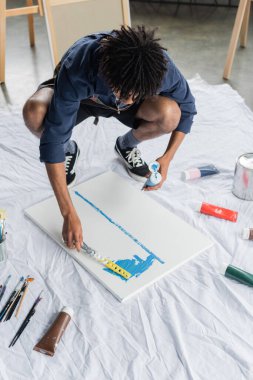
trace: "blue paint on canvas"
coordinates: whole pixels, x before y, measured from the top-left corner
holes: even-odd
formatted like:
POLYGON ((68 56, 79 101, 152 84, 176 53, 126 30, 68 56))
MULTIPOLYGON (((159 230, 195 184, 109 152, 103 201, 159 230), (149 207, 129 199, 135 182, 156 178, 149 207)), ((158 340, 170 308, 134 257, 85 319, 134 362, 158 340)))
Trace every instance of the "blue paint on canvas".
MULTIPOLYGON (((98 212, 117 228, 138 245, 148 254, 146 260, 142 260, 139 256, 135 255, 134 254, 133 259, 129 259, 119 260, 115 262, 117 264, 128 271, 133 276, 137 277, 145 271, 152 265, 154 260, 159 261, 162 265, 165 262, 161 259, 150 250, 135 237, 123 227, 118 223, 113 220, 94 204, 77 191, 74 192, 78 196, 98 212)), ((122 276, 121 276, 107 268, 103 269, 113 274, 118 276, 123 280, 122 276)))
MULTIPOLYGON (((146 260, 141 259, 138 255, 133 255, 133 259, 129 259, 117 260, 115 263, 127 271, 132 274, 132 277, 137 277, 147 270, 153 263, 153 262, 156 258, 157 257, 153 255, 149 255, 146 259, 146 260)), ((122 277, 122 276, 114 272, 108 268, 104 268, 104 270, 110 273, 119 277, 124 281, 128 281, 129 280, 122 277)))

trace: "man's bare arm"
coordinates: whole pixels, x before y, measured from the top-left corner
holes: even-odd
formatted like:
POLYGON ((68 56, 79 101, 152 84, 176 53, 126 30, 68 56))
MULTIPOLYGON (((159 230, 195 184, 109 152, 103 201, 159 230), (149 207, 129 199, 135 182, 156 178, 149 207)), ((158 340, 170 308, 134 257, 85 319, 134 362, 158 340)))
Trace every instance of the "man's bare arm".
POLYGON ((74 207, 67 187, 66 178, 65 167, 64 163, 46 163, 46 167, 49 179, 53 189, 58 202, 61 213, 64 219, 62 234, 64 240, 69 248, 75 248, 79 251, 83 242, 83 236, 81 223, 79 218, 74 207))

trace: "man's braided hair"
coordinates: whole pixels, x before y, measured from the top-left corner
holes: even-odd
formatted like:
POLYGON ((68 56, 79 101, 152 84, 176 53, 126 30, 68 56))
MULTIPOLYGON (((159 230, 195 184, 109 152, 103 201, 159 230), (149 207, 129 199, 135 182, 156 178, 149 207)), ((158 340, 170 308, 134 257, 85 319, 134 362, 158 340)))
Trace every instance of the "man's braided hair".
POLYGON ((115 92, 120 92, 120 98, 123 99, 133 98, 133 100, 138 101, 147 97, 155 94, 159 88, 167 68, 167 59, 163 52, 165 48, 161 47, 159 43, 160 39, 154 37, 156 30, 146 30, 144 26, 138 26, 134 28, 122 26, 120 30, 113 30, 112 34, 107 36, 101 40, 101 56, 99 68, 107 83, 115 92))

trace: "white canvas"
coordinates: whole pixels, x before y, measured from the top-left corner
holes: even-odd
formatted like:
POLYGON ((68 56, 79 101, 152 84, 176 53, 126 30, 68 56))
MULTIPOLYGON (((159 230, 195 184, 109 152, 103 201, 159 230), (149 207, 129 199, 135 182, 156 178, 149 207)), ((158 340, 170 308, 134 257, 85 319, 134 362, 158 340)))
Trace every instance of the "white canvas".
MULTIPOLYGON (((107 172, 73 188, 70 192, 72 200, 81 220, 83 228, 84 241, 102 255, 110 258, 114 261, 131 259, 131 270, 127 269, 132 273, 138 272, 127 281, 114 274, 104 270, 104 266, 82 253, 69 249, 63 244, 61 234, 63 220, 56 200, 54 197, 37 204, 26 210, 26 215, 30 218, 52 238, 59 244, 76 260, 91 273, 113 294, 122 302, 132 296, 207 248, 211 246, 212 242, 208 238, 175 215, 170 212, 153 200, 145 193, 135 188, 124 179, 112 172, 107 172)), ((118 264, 123 266, 122 262, 118 264)))

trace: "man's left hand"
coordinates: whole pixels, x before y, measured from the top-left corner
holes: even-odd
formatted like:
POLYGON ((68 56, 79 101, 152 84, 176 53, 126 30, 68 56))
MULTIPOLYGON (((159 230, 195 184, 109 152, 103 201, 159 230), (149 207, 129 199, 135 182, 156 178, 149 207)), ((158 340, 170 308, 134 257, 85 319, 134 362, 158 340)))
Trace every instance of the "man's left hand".
POLYGON ((157 185, 148 187, 146 187, 142 190, 146 191, 150 191, 157 190, 162 187, 162 186, 164 182, 167 178, 167 174, 170 162, 165 158, 163 156, 158 158, 157 157, 156 161, 159 162, 160 166, 159 171, 162 177, 161 181, 157 185))

